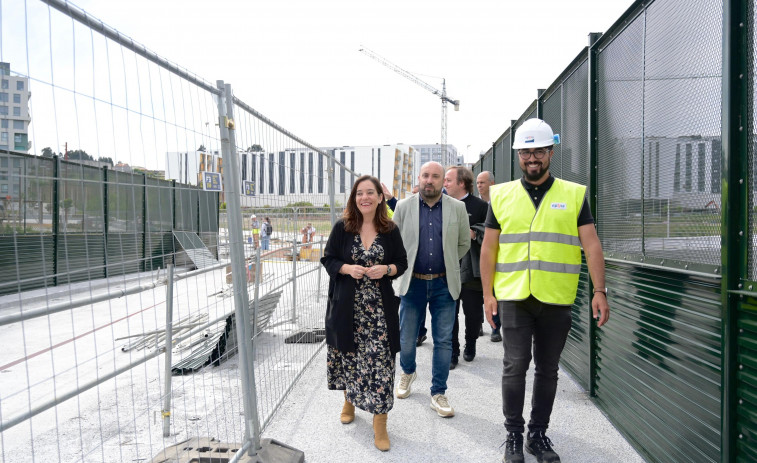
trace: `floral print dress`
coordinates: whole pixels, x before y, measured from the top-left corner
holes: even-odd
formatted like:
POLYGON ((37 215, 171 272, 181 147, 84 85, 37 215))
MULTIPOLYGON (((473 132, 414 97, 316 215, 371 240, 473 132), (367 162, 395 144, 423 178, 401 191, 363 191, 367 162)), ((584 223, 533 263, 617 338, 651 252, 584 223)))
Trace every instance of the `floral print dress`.
MULTIPOLYGON (((347 400, 358 408, 376 414, 387 413, 393 406, 393 396, 395 369, 395 356, 391 354, 388 332, 380 288, 380 279, 373 280, 365 276, 356 283, 353 325, 355 352, 341 352, 332 346, 328 346, 327 355, 327 373, 328 389, 345 390, 347 400)), ((365 266, 373 266, 383 262, 384 249, 380 242, 380 236, 376 237, 369 249, 365 250, 359 235, 355 235, 352 248, 352 258, 355 264, 365 266)))

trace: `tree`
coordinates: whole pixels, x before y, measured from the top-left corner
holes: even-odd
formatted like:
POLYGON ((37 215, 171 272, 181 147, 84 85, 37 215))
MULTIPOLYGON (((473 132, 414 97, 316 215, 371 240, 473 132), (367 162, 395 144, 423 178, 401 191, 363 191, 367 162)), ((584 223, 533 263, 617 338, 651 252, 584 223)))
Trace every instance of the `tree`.
POLYGON ((55 154, 51 148, 50 147, 46 147, 41 150, 42 157, 48 158, 52 158, 55 154))
POLYGON ((248 147, 246 151, 249 152, 259 152, 263 151, 263 148, 258 144, 253 144, 252 146, 248 147))
POLYGON ((99 157, 98 160, 98 162, 104 162, 108 163, 112 166, 114 166, 114 163, 111 157, 99 157))
POLYGON ((93 157, 89 155, 83 150, 82 150, 76 149, 78 150, 74 150, 68 151, 68 158, 72 160, 88 160, 93 161, 94 159, 93 157))
POLYGON ((202 144, 198 147, 197 151, 202 152, 206 152, 206 146, 205 148, 204 144, 202 144))

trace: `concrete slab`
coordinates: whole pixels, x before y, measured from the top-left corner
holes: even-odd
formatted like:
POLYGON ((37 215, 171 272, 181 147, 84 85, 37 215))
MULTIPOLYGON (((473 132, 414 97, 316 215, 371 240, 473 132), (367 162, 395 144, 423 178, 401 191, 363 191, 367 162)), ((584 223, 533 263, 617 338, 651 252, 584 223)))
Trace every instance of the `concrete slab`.
MULTIPOLYGON (((418 379, 414 382, 412 395, 402 400, 396 399, 388 420, 388 430, 392 446, 390 452, 381 452, 373 446, 372 415, 358 409, 353 423, 344 426, 339 420, 343 397, 341 392, 327 390, 326 382, 325 347, 306 371, 264 433, 265 437, 271 437, 303 451, 307 462, 435 462, 501 462, 505 437, 500 386, 502 344, 489 341, 489 328, 485 327, 486 335, 478 339, 476 359, 467 363, 461 357, 458 367, 450 372, 447 395, 456 412, 453 418, 442 419, 430 407, 430 388, 432 344, 428 340, 417 349, 418 379)), ((561 369, 558 384, 558 393, 548 434, 563 462, 611 462, 640 463, 644 461, 594 405, 587 394, 561 369)), ((525 412, 527 422, 530 407, 533 365, 528 378, 525 412)), ((537 462, 533 456, 526 454, 526 463, 537 462)))

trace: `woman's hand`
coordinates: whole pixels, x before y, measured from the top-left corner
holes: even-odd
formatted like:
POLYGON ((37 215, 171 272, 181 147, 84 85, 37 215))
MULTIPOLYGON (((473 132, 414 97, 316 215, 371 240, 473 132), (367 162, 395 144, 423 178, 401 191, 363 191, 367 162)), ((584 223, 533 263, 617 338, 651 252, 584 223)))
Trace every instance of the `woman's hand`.
POLYGON ((342 273, 350 276, 357 280, 361 279, 366 273, 369 269, 358 265, 352 265, 346 264, 341 269, 342 273))
POLYGON ((371 279, 379 279, 387 274, 387 265, 376 265, 367 269, 366 275, 371 279))

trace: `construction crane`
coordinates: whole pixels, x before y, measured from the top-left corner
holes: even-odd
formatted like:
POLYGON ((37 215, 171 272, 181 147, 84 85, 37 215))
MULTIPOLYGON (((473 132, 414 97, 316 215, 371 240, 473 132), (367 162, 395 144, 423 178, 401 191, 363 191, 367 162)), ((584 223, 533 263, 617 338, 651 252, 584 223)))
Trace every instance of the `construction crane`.
POLYGON ((402 76, 415 83, 440 98, 442 107, 441 122, 441 136, 442 158, 442 163, 448 162, 447 157, 447 103, 453 104, 455 111, 459 111, 459 107, 460 101, 449 98, 446 93, 446 80, 442 77, 442 89, 441 91, 433 87, 409 72, 392 63, 374 52, 362 46, 359 51, 365 54, 388 68, 393 70, 402 76))

